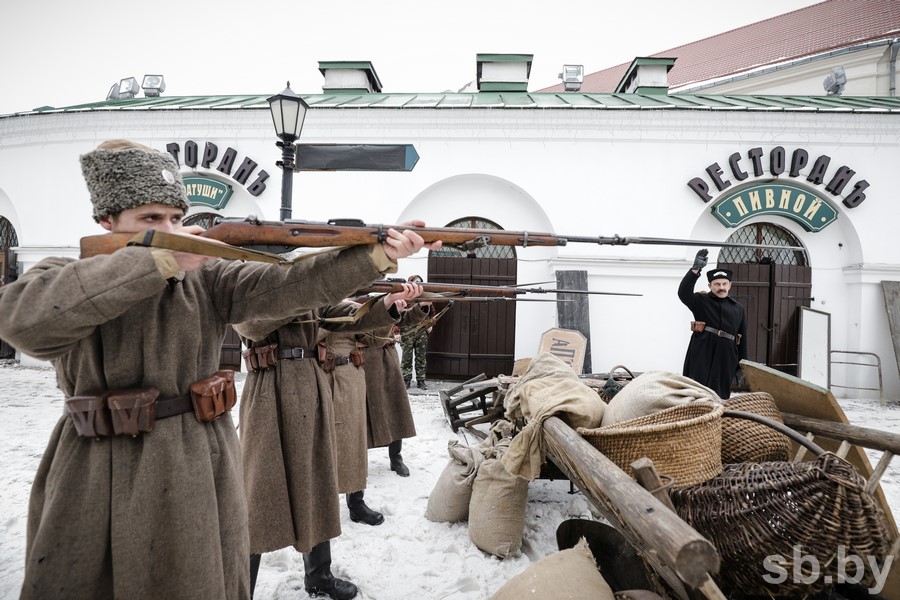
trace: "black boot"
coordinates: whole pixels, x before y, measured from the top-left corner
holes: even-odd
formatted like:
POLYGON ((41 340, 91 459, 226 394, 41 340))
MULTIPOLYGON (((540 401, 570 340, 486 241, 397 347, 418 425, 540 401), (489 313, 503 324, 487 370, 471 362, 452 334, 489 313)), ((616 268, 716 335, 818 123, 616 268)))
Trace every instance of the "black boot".
POLYGON ((400 477, 408 477, 410 473, 401 456, 402 440, 397 440, 390 443, 388 447, 390 462, 390 466, 391 470, 396 472, 400 477))
POLYGON ((384 517, 382 513, 373 510, 368 507, 364 501, 364 490, 359 491, 346 494, 346 499, 350 514, 351 521, 356 522, 362 522, 366 524, 375 526, 384 522, 384 517))
POLYGON ((331 563, 330 540, 318 544, 308 553, 303 554, 305 570, 304 586, 307 593, 313 597, 328 597, 334 600, 349 600, 355 597, 358 591, 354 584, 334 577, 330 570, 331 563))
POLYGON ((418 379, 417 382, 417 387, 422 390, 426 390, 428 389, 426 385, 426 383, 424 379, 418 379))
POLYGON ((411 377, 405 377, 404 380, 406 389, 409 389, 411 385, 411 377))
POLYGON ((250 596, 251 600, 252 600, 254 593, 256 583, 261 560, 261 554, 250 554, 250 596))

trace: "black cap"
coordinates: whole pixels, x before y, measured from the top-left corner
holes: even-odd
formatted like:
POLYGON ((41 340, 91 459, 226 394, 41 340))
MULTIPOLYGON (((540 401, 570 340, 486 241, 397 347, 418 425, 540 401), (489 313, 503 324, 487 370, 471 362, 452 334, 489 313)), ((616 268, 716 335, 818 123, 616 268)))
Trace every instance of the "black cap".
POLYGON ((714 269, 707 272, 708 281, 711 282, 716 279, 720 279, 723 278, 732 281, 733 279, 733 271, 728 269, 714 269))

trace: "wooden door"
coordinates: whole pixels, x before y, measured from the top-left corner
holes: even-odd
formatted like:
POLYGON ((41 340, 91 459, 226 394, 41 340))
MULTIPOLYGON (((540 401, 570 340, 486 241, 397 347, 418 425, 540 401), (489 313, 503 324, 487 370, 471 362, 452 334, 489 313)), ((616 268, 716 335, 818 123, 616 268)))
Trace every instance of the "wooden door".
POLYGON ((738 264, 718 263, 717 266, 731 269, 735 273, 731 296, 744 305, 747 316, 747 340, 748 359, 774 368, 792 375, 797 375, 799 343, 799 307, 811 307, 811 269, 807 266, 784 264, 738 264))
MULTIPOLYGON (((499 300, 483 302, 456 302, 435 325, 429 339, 427 355, 427 377, 463 380, 485 373, 488 377, 511 373, 514 359, 516 302, 499 300)), ((468 285, 516 285, 517 264, 515 259, 466 257, 431 255, 428 262, 428 282, 468 285)))

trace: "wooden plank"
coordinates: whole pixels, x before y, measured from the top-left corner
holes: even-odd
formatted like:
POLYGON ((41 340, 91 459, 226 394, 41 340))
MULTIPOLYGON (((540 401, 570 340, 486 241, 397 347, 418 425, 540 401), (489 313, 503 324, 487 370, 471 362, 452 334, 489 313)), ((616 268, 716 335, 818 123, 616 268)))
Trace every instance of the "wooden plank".
MULTIPOLYGON (((557 299, 571 301, 557 303, 557 323, 560 328, 579 331, 586 339, 585 352, 583 362, 582 372, 587 373, 592 372, 591 354, 590 300, 589 294, 558 294, 557 299)), ((587 271, 582 270, 556 271, 556 289, 579 290, 588 290, 588 280, 587 271)))
POLYGON ((894 281, 882 281, 882 285, 885 303, 891 335, 896 363, 900 372, 900 282, 894 281))

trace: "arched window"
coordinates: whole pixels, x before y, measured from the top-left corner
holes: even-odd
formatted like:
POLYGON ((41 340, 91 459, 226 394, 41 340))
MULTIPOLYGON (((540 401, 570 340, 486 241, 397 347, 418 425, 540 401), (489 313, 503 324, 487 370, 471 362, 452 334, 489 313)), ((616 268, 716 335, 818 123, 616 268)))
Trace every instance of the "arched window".
MULTIPOLYGON (((717 261, 723 263, 746 264, 778 264, 802 266, 810 266, 806 250, 787 250, 748 248, 722 248, 717 261)), ((770 223, 758 223, 742 227, 729 236, 727 242, 781 246, 801 246, 799 239, 786 229, 770 223)))
MULTIPOLYGON (((481 258, 516 259, 515 249, 511 246, 501 246, 489 245, 475 250, 474 257, 481 258)), ((446 227, 470 229, 499 230, 503 230, 500 226, 490 221, 475 217, 468 217, 451 222, 446 227)), ((441 249, 430 252, 430 256, 449 257, 463 257, 470 256, 465 252, 456 248, 446 247, 442 247, 441 249)))
POLYGON ((214 220, 221 215, 214 213, 198 213, 187 217, 183 221, 183 226, 194 225, 199 225, 205 229, 209 229, 214 224, 214 220))
POLYGON ((12 247, 16 247, 19 244, 15 230, 9 220, 4 217, 0 217, 0 251, 5 251, 12 247))

